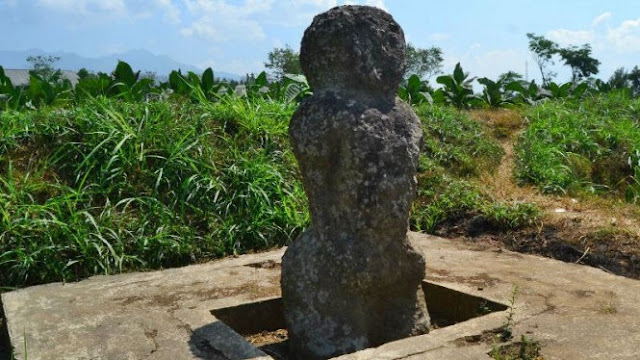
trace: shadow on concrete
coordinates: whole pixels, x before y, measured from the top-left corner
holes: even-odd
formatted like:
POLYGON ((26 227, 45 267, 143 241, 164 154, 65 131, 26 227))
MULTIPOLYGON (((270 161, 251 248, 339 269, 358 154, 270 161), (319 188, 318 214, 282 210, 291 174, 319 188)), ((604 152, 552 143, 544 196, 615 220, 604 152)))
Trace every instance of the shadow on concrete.
POLYGON ((8 331, 5 320, 4 312, 1 299, 0 300, 0 360, 12 360, 11 350, 10 339, 9 341, 8 331))
POLYGON ((244 360, 255 359, 267 356, 265 353, 254 347, 241 336, 232 329, 220 321, 217 321, 194 330, 189 341, 190 350, 193 355, 199 359, 216 360, 244 360))

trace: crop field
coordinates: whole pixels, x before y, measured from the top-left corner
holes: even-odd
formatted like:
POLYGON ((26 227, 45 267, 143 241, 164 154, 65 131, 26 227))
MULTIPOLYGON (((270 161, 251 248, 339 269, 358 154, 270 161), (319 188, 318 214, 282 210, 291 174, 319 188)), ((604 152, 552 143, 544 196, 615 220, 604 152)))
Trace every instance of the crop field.
MULTIPOLYGON (((27 88, 13 86, 0 69, 0 290, 58 281, 76 281, 92 275, 173 267, 288 245, 309 223, 306 199, 288 140, 288 122, 298 103, 313 92, 302 76, 288 76, 281 82, 269 82, 264 72, 239 87, 215 80, 210 69, 202 75, 172 73, 168 82, 160 84, 142 78, 125 63, 120 63, 111 76, 103 74, 85 76, 75 88, 63 81, 47 81, 34 74, 27 88)), ((437 78, 444 87, 434 91, 416 77, 410 77, 399 90, 399 97, 413 105, 422 122, 426 140, 420 162, 418 195, 410 220, 410 229, 479 243, 502 244, 508 248, 573 261, 582 254, 582 262, 635 278, 640 274, 640 124, 640 102, 631 89, 605 89, 589 83, 540 87, 520 81, 506 85, 484 80, 482 93, 474 95, 460 66, 451 74, 437 78), (562 253, 544 246, 549 241, 562 245, 562 253)))

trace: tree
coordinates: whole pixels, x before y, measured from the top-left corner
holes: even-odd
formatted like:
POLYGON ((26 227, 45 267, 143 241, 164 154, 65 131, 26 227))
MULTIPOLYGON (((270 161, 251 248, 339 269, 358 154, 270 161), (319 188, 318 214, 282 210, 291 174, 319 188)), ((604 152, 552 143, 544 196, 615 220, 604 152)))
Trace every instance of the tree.
POLYGON ((89 77, 92 75, 86 68, 82 68, 78 70, 77 74, 79 79, 84 79, 89 77))
POLYGON ((293 50, 288 44, 283 48, 276 48, 268 53, 268 61, 265 65, 265 67, 271 70, 271 77, 277 81, 282 81, 285 74, 301 74, 302 72, 299 59, 299 53, 293 50))
POLYGON ((579 47, 577 46, 571 46, 567 48, 563 48, 557 49, 557 52, 566 65, 570 66, 572 71, 572 82, 575 83, 590 76, 599 72, 598 66, 600 65, 600 61, 592 57, 591 56, 591 47, 589 44, 585 44, 579 47))
POLYGON ((30 56, 26 59, 31 65, 31 71, 43 80, 49 82, 59 82, 62 78, 62 74, 61 70, 53 68, 55 63, 61 59, 57 56, 45 56, 39 55, 37 56, 30 56))
POLYGON ((498 78, 498 82, 500 82, 506 84, 516 81, 518 82, 525 83, 524 79, 522 75, 514 71, 508 71, 508 72, 501 74, 498 78))
POLYGON ((502 74, 498 77, 497 83, 501 85, 501 89, 504 94, 506 98, 511 99, 516 97, 518 93, 516 91, 507 89, 507 86, 512 83, 517 83, 524 87, 528 86, 528 83, 524 79, 522 75, 516 72, 512 71, 507 72, 502 74))
POLYGON ((636 65, 629 73, 627 76, 628 80, 630 83, 633 92, 635 96, 640 96, 640 68, 636 65))
POLYGON ((628 74, 624 68, 625 67, 621 67, 617 69, 616 69, 612 75, 607 82, 610 87, 614 89, 620 89, 628 87, 628 74))
POLYGON ((407 68, 405 72, 405 79, 408 79, 412 75, 416 75, 421 79, 429 78, 441 72, 442 68, 443 57, 441 48, 435 46, 430 48, 425 49, 417 48, 408 43, 406 49, 407 68))
POLYGON ((558 45, 554 42, 545 38, 542 36, 538 36, 532 33, 526 33, 529 40, 529 48, 538 67, 541 73, 543 84, 547 84, 551 79, 557 75, 556 73, 548 70, 548 66, 554 64, 553 57, 558 51, 558 45))

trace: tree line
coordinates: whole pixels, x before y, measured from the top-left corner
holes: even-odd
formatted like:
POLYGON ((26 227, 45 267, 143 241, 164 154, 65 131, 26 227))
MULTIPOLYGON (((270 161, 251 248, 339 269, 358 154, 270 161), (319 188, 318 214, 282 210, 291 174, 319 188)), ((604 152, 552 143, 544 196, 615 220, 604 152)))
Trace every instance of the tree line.
MULTIPOLYGON (((442 74, 444 57, 440 47, 419 48, 407 43, 407 66, 403 82, 398 91, 400 98, 415 105, 425 102, 447 104, 461 108, 484 107, 497 107, 523 103, 532 104, 551 98, 580 97, 589 93, 621 90, 632 96, 640 96, 640 69, 637 65, 629 71, 622 68, 617 69, 607 82, 593 77, 599 72, 600 61, 594 58, 590 44, 562 47, 543 36, 527 33, 528 46, 541 74, 542 84, 526 81, 521 74, 511 71, 502 74, 496 79, 473 77, 463 71, 461 64, 457 64, 452 74, 442 74), (555 81, 557 74, 551 67, 558 61, 571 69, 571 79, 564 83, 555 81), (481 92, 474 92, 473 84, 477 81, 482 87, 481 92), (434 88, 428 79, 434 77, 439 88, 434 88)), ((287 45, 269 52, 265 63, 268 73, 248 74, 243 81, 231 81, 215 78, 212 68, 206 69, 201 75, 191 72, 171 71, 167 81, 159 82, 153 73, 135 72, 127 62, 120 61, 112 73, 93 73, 85 69, 78 70, 79 80, 75 87, 54 67, 59 57, 47 56, 33 56, 26 59, 31 65, 29 85, 15 87, 0 66, 0 109, 32 108, 56 103, 77 102, 87 97, 105 96, 121 98, 128 101, 139 101, 157 98, 161 99, 176 94, 186 96, 198 101, 204 99, 215 101, 223 96, 256 97, 270 98, 286 102, 299 101, 313 92, 301 71, 298 52, 287 45)))

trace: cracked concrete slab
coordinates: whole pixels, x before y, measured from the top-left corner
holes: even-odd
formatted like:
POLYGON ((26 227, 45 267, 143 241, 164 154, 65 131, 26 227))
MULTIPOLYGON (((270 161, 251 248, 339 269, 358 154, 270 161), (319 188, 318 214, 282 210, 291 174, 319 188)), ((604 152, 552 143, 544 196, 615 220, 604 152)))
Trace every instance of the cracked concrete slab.
MULTIPOLYGON (((212 310, 279 296, 280 260, 284 249, 265 253, 248 255, 208 263, 160 271, 95 277, 76 283, 43 285, 1 294, 9 334, 17 359, 24 359, 23 347, 26 343, 29 360, 52 359, 210 359, 218 360, 271 359, 211 314, 212 310)), ((514 310, 514 330, 516 339, 524 335, 540 342, 545 359, 638 359, 640 355, 640 282, 610 274, 594 268, 429 236, 412 233, 411 238, 416 247, 423 251, 427 260, 427 280, 463 292, 508 304, 514 288, 518 287, 514 310)), ((433 331, 426 335, 405 339, 340 357, 341 360, 372 359, 486 359, 494 343, 480 340, 482 335, 505 324, 505 312, 497 312, 433 331)))

